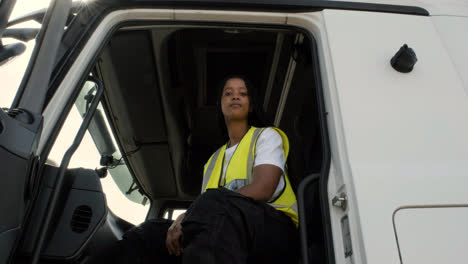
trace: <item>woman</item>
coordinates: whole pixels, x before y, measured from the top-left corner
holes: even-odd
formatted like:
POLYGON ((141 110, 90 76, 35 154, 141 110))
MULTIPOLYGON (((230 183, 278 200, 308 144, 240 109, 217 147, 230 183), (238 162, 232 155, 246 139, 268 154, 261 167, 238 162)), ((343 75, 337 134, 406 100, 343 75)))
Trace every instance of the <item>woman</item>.
POLYGON ((289 149, 288 139, 282 131, 276 128, 257 128, 251 125, 254 121, 253 111, 255 104, 252 87, 245 77, 232 75, 225 79, 221 88, 221 94, 219 103, 229 139, 226 144, 216 151, 205 165, 202 191, 202 195, 194 201, 186 213, 179 216, 173 223, 163 220, 150 220, 126 233, 123 240, 111 251, 112 260, 121 263, 200 263, 206 264, 215 263, 296 263, 299 254, 297 227, 298 219, 295 196, 285 172, 285 163, 289 149))
POLYGON ((220 105, 229 138, 228 142, 213 154, 205 166, 202 190, 203 195, 193 203, 186 214, 180 216, 168 230, 166 244, 170 254, 179 255, 183 252, 184 263, 193 263, 194 258, 203 263, 296 263, 298 248, 297 227, 298 219, 295 196, 285 172, 285 162, 289 148, 287 137, 282 131, 276 128, 256 128, 251 126, 254 104, 252 87, 245 77, 232 75, 224 80, 220 100, 220 105), (183 234, 183 246, 178 242, 183 234))

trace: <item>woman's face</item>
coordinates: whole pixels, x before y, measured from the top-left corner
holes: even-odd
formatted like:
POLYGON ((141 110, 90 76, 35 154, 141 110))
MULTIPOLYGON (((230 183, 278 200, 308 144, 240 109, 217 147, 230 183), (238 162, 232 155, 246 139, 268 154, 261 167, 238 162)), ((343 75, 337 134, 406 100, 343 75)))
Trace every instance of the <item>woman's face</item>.
POLYGON ((225 83, 221 99, 221 107, 225 120, 247 120, 250 109, 250 104, 249 100, 248 91, 244 81, 238 78, 231 78, 225 83))

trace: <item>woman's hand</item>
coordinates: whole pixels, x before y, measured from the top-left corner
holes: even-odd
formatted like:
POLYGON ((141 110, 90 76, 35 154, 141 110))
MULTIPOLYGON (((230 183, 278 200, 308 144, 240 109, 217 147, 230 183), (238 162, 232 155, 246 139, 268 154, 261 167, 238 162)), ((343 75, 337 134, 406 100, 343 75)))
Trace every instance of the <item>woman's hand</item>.
POLYGON ((169 228, 167 233, 166 240, 166 246, 170 255, 174 255, 179 256, 183 252, 183 248, 182 248, 180 243, 180 239, 183 233, 181 224, 185 216, 185 213, 181 214, 177 218, 169 228))

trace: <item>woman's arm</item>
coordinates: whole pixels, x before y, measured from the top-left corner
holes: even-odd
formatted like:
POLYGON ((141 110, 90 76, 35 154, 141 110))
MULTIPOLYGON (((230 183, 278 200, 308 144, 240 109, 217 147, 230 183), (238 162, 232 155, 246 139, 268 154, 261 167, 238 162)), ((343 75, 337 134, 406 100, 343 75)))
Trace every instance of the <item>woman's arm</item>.
POLYGON ((253 182, 237 190, 239 193, 257 200, 267 201, 270 200, 274 193, 279 182, 280 178, 282 174, 282 169, 274 165, 268 164, 263 164, 255 167, 253 175, 253 182))
POLYGON ((276 131, 271 128, 266 128, 259 136, 256 146, 256 154, 254 163, 253 178, 253 182, 237 190, 239 193, 257 200, 267 201, 271 199, 280 181, 282 175, 285 162, 285 159, 283 151, 283 144, 281 136, 276 131))

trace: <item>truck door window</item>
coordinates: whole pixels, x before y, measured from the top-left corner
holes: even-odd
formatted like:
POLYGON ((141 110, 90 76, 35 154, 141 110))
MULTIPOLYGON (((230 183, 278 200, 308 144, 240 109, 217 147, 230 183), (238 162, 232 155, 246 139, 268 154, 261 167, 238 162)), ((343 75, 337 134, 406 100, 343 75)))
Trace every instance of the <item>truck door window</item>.
MULTIPOLYGON (((146 198, 137 191, 131 191, 133 181, 130 173, 114 140, 101 104, 99 104, 98 108, 84 137, 80 145, 74 154, 67 169, 83 167, 81 168, 96 169, 102 168, 101 163, 102 158, 111 158, 112 164, 107 164, 107 177, 101 178, 101 182, 106 198, 108 207, 114 214, 127 221, 134 224, 138 224, 144 221, 147 212, 149 208, 146 198), (124 190, 118 187, 115 181, 122 181, 127 182, 128 187, 124 190), (126 193, 130 195, 122 195, 126 193)), ((89 99, 90 93, 95 87, 95 83, 87 81, 83 87, 67 117, 63 126, 49 154, 47 162, 51 165, 56 165, 60 164, 61 159, 75 137, 87 108, 89 99)))

